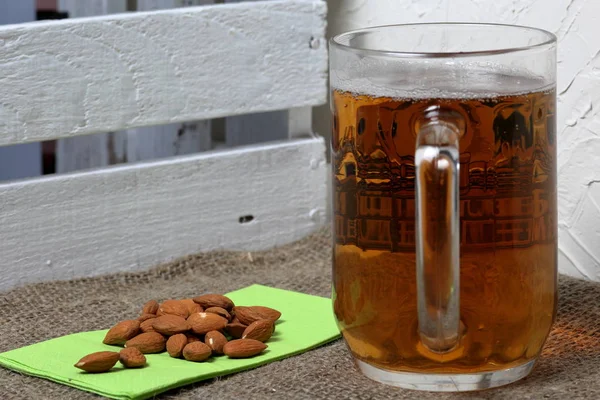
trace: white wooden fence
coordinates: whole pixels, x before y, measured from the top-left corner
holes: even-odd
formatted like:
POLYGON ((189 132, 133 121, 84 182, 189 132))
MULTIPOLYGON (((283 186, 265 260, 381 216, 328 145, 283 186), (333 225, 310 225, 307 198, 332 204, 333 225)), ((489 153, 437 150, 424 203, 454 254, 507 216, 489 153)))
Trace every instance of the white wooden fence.
MULTIPOLYGON (((121 163, 155 159, 178 155, 190 154, 211 149, 211 120, 193 121, 182 124, 169 124, 151 127, 129 129, 124 131, 61 139, 57 141, 56 172, 63 173, 121 163)), ((68 12, 70 17, 85 17, 121 13, 127 10, 127 0, 96 1, 60 0, 58 5, 59 10, 68 12)), ((145 11, 168 9, 190 5, 213 4, 214 0, 138 0, 136 10, 145 11)), ((186 36, 179 39, 186 40, 186 36)))
MULTIPOLYGON (((7 147, 0 147, 0 181, 19 179, 29 177, 38 176, 42 174, 42 164, 41 147, 40 143, 30 143, 7 147)), ((0 25, 20 23, 34 21, 36 17, 35 0, 19 0, 18 2, 0 1, 0 25)))
POLYGON ((216 249, 260 250, 298 239, 324 224, 327 171, 324 140, 310 135, 307 107, 326 103, 327 53, 325 43, 325 2, 318 0, 277 0, 183 8, 0 27, 0 146, 66 138, 152 126, 291 109, 287 132, 306 138, 34 179, 0 185, 0 290, 35 281, 91 276, 109 272, 137 270, 185 254, 216 249))

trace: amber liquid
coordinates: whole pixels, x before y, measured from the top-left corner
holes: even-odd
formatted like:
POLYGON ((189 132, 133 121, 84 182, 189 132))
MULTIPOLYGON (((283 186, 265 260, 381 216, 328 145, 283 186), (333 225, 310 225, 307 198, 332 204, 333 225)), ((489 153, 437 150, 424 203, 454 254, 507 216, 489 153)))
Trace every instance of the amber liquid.
POLYGON ((557 227, 555 107, 553 91, 543 91, 521 95, 466 99, 395 99, 335 91, 332 96, 333 124, 332 144, 334 223, 334 251, 333 262, 334 310, 345 341, 355 357, 377 367, 403 372, 468 373, 500 370, 524 364, 538 356, 546 339, 555 315, 557 300, 557 227), (415 254, 415 119, 432 103, 458 111, 467 122, 466 132, 460 141, 460 311, 462 332, 459 346, 449 353, 437 354, 428 351, 420 342, 418 331, 415 254))

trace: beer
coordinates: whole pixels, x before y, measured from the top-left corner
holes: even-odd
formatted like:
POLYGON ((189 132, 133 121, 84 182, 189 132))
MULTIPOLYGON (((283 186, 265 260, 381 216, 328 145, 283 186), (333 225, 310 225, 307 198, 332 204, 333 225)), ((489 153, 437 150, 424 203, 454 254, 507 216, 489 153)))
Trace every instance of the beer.
POLYGON ((356 358, 383 369, 405 372, 475 373, 509 368, 527 363, 539 355, 554 318, 556 307, 556 273, 557 255, 555 94, 552 89, 515 94, 405 98, 380 96, 334 89, 332 96, 333 129, 332 146, 334 229, 333 284, 335 314, 345 340, 356 358), (459 346, 446 354, 429 353, 420 342, 418 329, 415 242, 415 119, 434 103, 463 115, 467 126, 460 140, 460 295, 461 338, 459 346))

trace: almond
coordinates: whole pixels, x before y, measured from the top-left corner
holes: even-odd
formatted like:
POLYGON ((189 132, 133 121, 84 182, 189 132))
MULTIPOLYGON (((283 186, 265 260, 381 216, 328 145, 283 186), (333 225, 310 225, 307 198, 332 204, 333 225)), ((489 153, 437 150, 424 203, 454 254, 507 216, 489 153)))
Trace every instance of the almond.
POLYGON ((167 300, 160 304, 158 312, 162 315, 166 314, 179 316, 185 319, 189 316, 189 311, 185 304, 178 300, 167 300))
POLYGON ((185 299, 180 301, 187 307, 189 315, 191 315, 195 313, 203 312, 204 310, 200 304, 196 303, 191 299, 185 299))
POLYGON ((236 316, 240 322, 244 324, 249 325, 254 322, 259 320, 266 319, 274 321, 278 320, 281 316, 280 312, 274 309, 268 307, 258 306, 244 307, 246 306, 239 306, 233 308, 236 316))
POLYGON ((137 348, 141 352, 145 354, 154 353, 158 353, 164 351, 166 339, 160 333, 154 332, 146 332, 148 333, 143 333, 131 339, 124 344, 126 348, 133 347, 137 348))
POLYGON ((177 334, 172 336, 167 340, 166 347, 167 351, 171 357, 176 358, 181 358, 184 347, 188 344, 188 339, 185 334, 177 334))
POLYGON ((229 312, 225 309, 221 307, 210 307, 205 310, 205 312, 209 313, 213 313, 221 316, 229 321, 231 320, 231 316, 229 312))
POLYGON ((223 308, 227 310, 231 310, 234 306, 234 304, 232 300, 225 296, 217 294, 204 294, 206 295, 199 296, 194 298, 193 301, 201 305, 205 309, 212 307, 219 307, 223 308))
POLYGON ((228 322, 226 319, 216 314, 203 312, 191 315, 188 319, 188 321, 194 333, 201 335, 209 332, 215 330, 220 330, 225 328, 228 322))
POLYGON ((155 300, 151 300, 144 304, 142 311, 142 314, 156 314, 159 308, 159 303, 155 300))
POLYGON ((77 362, 74 366, 87 372, 97 373, 101 372, 105 372, 111 369, 119 360, 119 352, 101 351, 103 352, 98 352, 87 355, 77 362))
POLYGON ((213 353, 218 355, 223 354, 223 349, 224 345, 228 342, 227 338, 219 331, 211 331, 206 334, 204 342, 210 347, 213 353))
POLYGON ((199 341, 187 344, 183 350, 183 356, 186 360, 191 361, 199 362, 204 361, 210 357, 212 353, 212 351, 209 346, 199 341))
POLYGON ((274 322, 280 319, 282 314, 281 312, 275 309, 269 307, 261 306, 253 306, 252 309, 260 314, 264 315, 266 318, 263 319, 268 319, 273 321, 274 322))
POLYGON ((261 342, 253 339, 239 339, 228 342, 223 348, 223 351, 228 357, 233 358, 246 358, 254 356, 260 353, 265 350, 268 346, 261 342))
POLYGON ((158 316, 155 314, 142 314, 139 318, 138 316, 138 321, 141 323, 147 320, 156 318, 158 316))
POLYGON ((273 321, 269 320, 258 320, 249 325, 243 332, 242 339, 252 339, 257 340, 261 342, 265 342, 270 339, 274 331, 275 326, 273 321))
POLYGON ((142 322, 140 325, 140 330, 142 333, 151 332, 156 332, 152 326, 154 318, 142 322))
POLYGON ((241 323, 237 317, 236 317, 226 326, 225 331, 228 334, 232 337, 238 339, 242 337, 243 333, 247 327, 247 325, 241 323))
POLYGON ((176 315, 166 314, 152 320, 152 326, 155 331, 168 336, 173 335, 187 331, 190 329, 190 324, 183 318, 176 315))
POLYGON ((185 334, 187 338, 188 343, 196 342, 197 341, 201 341, 201 339, 199 337, 192 333, 186 332, 185 334))
POLYGON ((137 368, 142 367, 146 365, 146 358, 140 351, 140 350, 134 347, 129 348, 121 349, 120 353, 120 362, 127 368, 137 368))
POLYGON ((136 320, 127 320, 119 323, 112 327, 107 333, 103 341, 104 344, 113 345, 121 345, 138 334, 140 326, 140 322, 136 320))

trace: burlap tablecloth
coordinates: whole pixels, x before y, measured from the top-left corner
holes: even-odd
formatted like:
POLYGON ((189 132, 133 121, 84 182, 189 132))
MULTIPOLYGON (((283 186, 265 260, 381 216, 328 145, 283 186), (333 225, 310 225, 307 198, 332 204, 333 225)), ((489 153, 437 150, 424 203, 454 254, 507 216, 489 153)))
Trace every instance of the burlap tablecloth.
MULTIPOLYGON (((0 294, 0 352, 75 332, 108 328, 116 321, 138 314, 141 304, 151 298, 159 299, 189 297, 205 291, 227 292, 255 283, 324 296, 330 295, 330 240, 328 231, 323 231, 304 240, 275 250, 253 254, 227 252, 209 253, 190 256, 157 267, 143 273, 114 275, 87 279, 31 285, 0 294)), ((560 277, 560 307, 557 321, 542 358, 528 379, 504 388, 465 394, 441 394, 407 391, 378 384, 369 380, 356 371, 344 344, 339 341, 307 353, 253 370, 197 384, 158 396, 167 399, 378 399, 600 399, 600 284, 560 277)), ((81 399, 98 397, 88 393, 47 381, 22 375, 0 368, 0 399, 81 399)))

